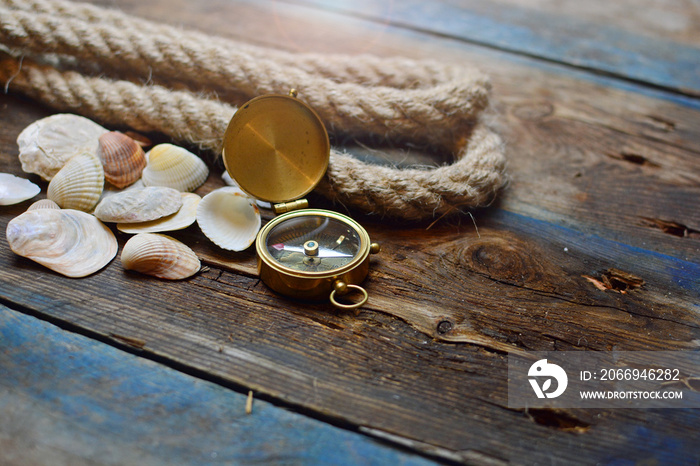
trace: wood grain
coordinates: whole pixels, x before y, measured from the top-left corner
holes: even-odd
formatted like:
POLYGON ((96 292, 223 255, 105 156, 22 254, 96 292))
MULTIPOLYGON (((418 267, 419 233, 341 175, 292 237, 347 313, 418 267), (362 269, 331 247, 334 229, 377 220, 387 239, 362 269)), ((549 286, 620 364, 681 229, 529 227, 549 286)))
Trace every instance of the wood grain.
MULTIPOLYGON (((579 9, 564 2, 551 9, 543 5, 535 8, 509 3, 470 1, 442 1, 429 3, 418 1, 389 2, 359 1, 341 4, 326 0, 298 0, 290 3, 316 6, 324 9, 381 23, 386 23, 451 37, 485 46, 608 74, 625 79, 643 82, 697 96, 700 92, 697 82, 700 75, 700 52, 696 42, 688 45, 665 39, 662 33, 649 37, 638 28, 633 31, 596 20, 596 15, 579 15, 579 9)), ((597 13, 613 19, 615 7, 604 7, 597 13)), ((638 10, 641 6, 624 4, 616 7, 628 10, 638 10)), ((687 6, 684 11, 698 16, 697 6, 687 6)), ((676 24, 681 23, 683 18, 672 17, 676 24)), ((589 3, 584 8, 589 11, 593 9, 589 3)))
MULTIPOLYGON (((673 2, 666 0, 639 0, 634 3, 634 9, 629 2, 610 2, 603 0, 590 0, 584 4, 575 0, 500 0, 496 2, 490 2, 494 7, 506 8, 513 6, 564 16, 574 17, 594 27, 599 24, 656 39, 662 39, 697 47, 697 39, 700 34, 700 5, 697 1, 673 2)), ((463 0, 459 0, 458 4, 464 7, 468 3, 463 0)), ((470 7, 477 2, 470 2, 470 7)))
POLYGON ((143 465, 194 464, 253 464, 268 463, 303 464, 331 462, 340 465, 352 465, 359 456, 371 458, 379 464, 429 465, 434 463, 423 458, 393 449, 370 438, 276 407, 261 399, 255 399, 248 412, 246 396, 127 353, 0 306, 0 435, 1 457, 4 464, 25 465, 139 464, 143 465))
MULTIPOLYGON (((4 235, 0 241, 0 299, 5 305, 52 321, 103 341, 242 391, 252 389, 277 402, 449 460, 480 463, 613 462, 617 460, 697 463, 696 413, 680 410, 533 410, 525 412, 507 408, 506 353, 532 350, 693 349, 699 345, 700 239, 674 235, 661 227, 672 222, 699 231, 698 191, 700 116, 693 99, 637 84, 611 85, 600 77, 486 49, 449 37, 278 2, 124 2, 112 3, 132 13, 242 39, 290 49, 406 56, 480 65, 494 80, 494 123, 507 140, 512 181, 495 206, 474 213, 478 232, 467 215, 429 225, 390 224, 374 217, 358 218, 384 250, 374 261, 367 283, 371 302, 357 313, 336 311, 327 304, 301 303, 274 295, 256 277, 253 253, 229 254, 214 247, 193 227, 176 235, 194 248, 210 269, 185 282, 167 283, 122 270, 118 259, 101 272, 82 280, 65 279, 9 252, 4 235), (587 277, 601 279, 613 268, 641 278, 644 284, 623 294, 613 289, 600 290, 587 277)), ((21 128, 50 111, 14 96, 1 96, 0 167, 20 175, 15 139, 21 128)), ((0 229, 27 207, 27 203, 0 210, 0 229)), ((213 162, 211 178, 200 194, 219 186, 221 167, 213 162)), ((117 233, 122 246, 127 236, 117 233)))
MULTIPOLYGON (((687 421, 660 412, 606 413, 601 421, 595 412, 542 412, 534 416, 506 409, 505 355, 469 346, 441 343, 388 316, 397 308, 416 305, 417 289, 423 283, 407 276, 390 289, 392 308, 378 310, 384 300, 375 300, 376 287, 388 285, 379 266, 369 279, 373 305, 357 314, 335 312, 327 305, 311 305, 292 302, 273 295, 256 278, 213 269, 184 283, 166 283, 122 271, 117 262, 92 277, 76 281, 54 276, 30 262, 14 257, 3 246, 0 261, 3 302, 22 303, 23 310, 76 327, 94 337, 139 351, 143 355, 184 368, 233 387, 244 387, 323 416, 403 438, 416 439, 466 461, 478 454, 505 461, 514 456, 540 462, 548 456, 542 452, 551 448, 559 459, 573 461, 583 453, 597 459, 618 449, 625 458, 631 451, 622 446, 619 432, 630 432, 638 426, 650 426, 663 422, 664 428, 652 434, 674 437, 682 453, 695 442, 687 421), (557 450, 557 431, 565 434, 572 423, 585 431, 567 452, 557 450), (526 445, 536 441, 544 450, 532 452, 526 445), (515 434, 524 444, 512 445, 508 439, 515 434), (140 341, 137 348, 127 342, 140 341)), ((451 289, 449 302, 429 289, 421 292, 423 307, 457 318, 472 317, 474 329, 498 342, 513 341, 522 348, 678 348, 699 332, 671 321, 690 317, 667 306, 663 314, 632 315, 625 296, 604 293, 582 282, 580 294, 594 294, 613 305, 588 306, 569 303, 566 296, 554 294, 538 299, 538 293, 518 292, 519 269, 495 264, 482 244, 478 256, 491 267, 491 277, 469 274, 490 284, 463 294, 451 289), (507 320, 517 321, 517 328, 507 324, 507 320), (666 331, 674 336, 672 340, 665 339, 666 331), (490 301, 476 301, 490 294, 490 301)), ((440 279, 431 273, 435 266, 427 264, 421 275, 440 279)), ((545 286, 534 276, 523 280, 531 286, 545 286)), ((636 455, 662 454, 635 446, 636 455)), ((649 312, 649 308, 634 308, 633 312, 649 312)))

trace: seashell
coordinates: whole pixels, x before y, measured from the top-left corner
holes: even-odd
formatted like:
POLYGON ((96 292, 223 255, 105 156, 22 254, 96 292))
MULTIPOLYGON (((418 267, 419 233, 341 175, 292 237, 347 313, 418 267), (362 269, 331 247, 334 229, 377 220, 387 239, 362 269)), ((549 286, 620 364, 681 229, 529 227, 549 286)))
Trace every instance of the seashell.
POLYGON ((205 163, 194 154, 181 147, 166 143, 154 146, 147 154, 147 164, 142 173, 142 178, 146 186, 167 186, 182 192, 190 192, 202 185, 207 179, 209 171, 205 163))
POLYGON ((247 248, 254 242, 261 225, 260 211, 252 198, 242 193, 239 189, 231 187, 223 187, 208 194, 202 199, 197 208, 197 222, 201 230, 210 240, 223 249, 234 251, 241 251, 247 248))
POLYGON ((114 186, 110 184, 105 184, 100 200, 100 202, 106 198, 112 195, 124 192, 129 190, 146 187, 145 186, 142 181, 143 180, 139 179, 131 185, 125 188, 121 189, 114 186))
POLYGON ((117 228, 121 231, 128 234, 147 233, 151 233, 180 230, 188 227, 194 223, 196 219, 196 212, 197 206, 201 199, 201 197, 193 193, 180 193, 182 200, 182 207, 174 214, 158 219, 146 222, 136 223, 118 223, 117 228))
POLYGON ((88 119, 77 115, 69 114, 57 114, 36 121, 28 126, 18 135, 17 142, 19 149, 19 159, 25 172, 37 174, 49 182, 62 167, 74 156, 81 153, 96 154, 99 137, 108 130, 88 119))
POLYGON ((124 246, 121 256, 122 265, 125 269, 136 271, 161 278, 174 280, 188 278, 200 270, 201 264, 195 253, 187 246, 179 241, 166 235, 149 233, 141 233, 131 238, 124 246))
POLYGON ((103 268, 115 257, 118 247, 117 241, 111 230, 93 216, 84 212, 70 209, 39 209, 25 212, 9 222, 6 231, 7 240, 12 251, 19 255, 30 259, 68 277, 85 277, 103 268))
POLYGON ((88 212, 92 210, 100 199, 104 185, 104 174, 102 166, 96 157, 87 153, 83 153, 72 157, 54 177, 48 185, 47 197, 56 202, 62 209, 74 209, 88 212))
POLYGON ((7 173, 0 173, 0 205, 14 205, 34 197, 42 190, 39 186, 26 179, 7 173))
POLYGON ((52 209, 57 210, 61 207, 53 201, 49 199, 41 199, 31 204, 27 210, 28 211, 43 209, 52 209))
MULTIPOLYGON (((247 195, 240 187, 238 183, 233 179, 227 171, 224 171, 222 175, 222 179, 227 186, 238 188, 241 192, 247 195)), ((261 208, 271 210, 273 207, 271 203, 266 201, 258 200, 260 199, 255 199, 256 204, 261 208)))
POLYGON ((140 133, 131 130, 127 130, 124 134, 125 134, 134 140, 138 144, 142 147, 147 147, 152 145, 152 141, 146 136, 140 133))
POLYGON ((106 180, 113 185, 119 188, 123 188, 132 184, 140 178, 143 169, 146 165, 146 157, 142 147, 132 138, 120 132, 108 132, 100 136, 97 151, 96 153, 103 166, 106 180))
POLYGON ((165 187, 145 187, 130 189, 110 195, 102 199, 95 209, 94 215, 99 219, 105 222, 118 222, 131 223, 149 221, 176 213, 181 207, 183 203, 180 193, 174 189, 165 187))

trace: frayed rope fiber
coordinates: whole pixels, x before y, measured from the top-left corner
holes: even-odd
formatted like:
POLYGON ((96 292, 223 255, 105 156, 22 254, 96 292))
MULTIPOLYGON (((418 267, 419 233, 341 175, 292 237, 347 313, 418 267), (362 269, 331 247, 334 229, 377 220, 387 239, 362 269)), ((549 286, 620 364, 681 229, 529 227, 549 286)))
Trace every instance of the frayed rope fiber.
POLYGON ((366 164, 346 153, 332 149, 328 172, 315 191, 331 200, 370 213, 410 220, 420 220, 458 212, 463 208, 488 205, 506 181, 503 142, 482 120, 488 106, 490 89, 488 78, 475 69, 424 61, 395 58, 291 53, 242 43, 140 19, 121 12, 87 4, 56 0, 0 0, 0 60, 0 79, 6 90, 21 92, 60 111, 71 111, 110 124, 163 133, 180 142, 194 144, 220 154, 224 131, 237 106, 258 95, 270 93, 285 94, 292 88, 318 113, 331 133, 354 137, 367 137, 423 146, 454 153, 454 163, 434 168, 399 168, 366 164))

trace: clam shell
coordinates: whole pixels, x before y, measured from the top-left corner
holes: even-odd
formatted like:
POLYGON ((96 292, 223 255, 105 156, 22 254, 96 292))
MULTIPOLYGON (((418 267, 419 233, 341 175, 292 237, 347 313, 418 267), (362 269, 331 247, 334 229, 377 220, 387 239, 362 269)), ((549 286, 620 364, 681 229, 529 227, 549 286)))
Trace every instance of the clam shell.
POLYGON ((68 277, 84 277, 101 269, 109 263, 116 254, 118 248, 117 241, 113 233, 95 217, 84 212, 70 209, 38 209, 25 212, 9 222, 6 231, 7 240, 12 251, 19 255, 30 259, 68 277))
POLYGON ((34 197, 42 190, 39 186, 26 179, 6 173, 0 173, 0 205, 14 205, 34 197))
POLYGON ((34 210, 45 209, 53 209, 57 210, 61 207, 53 201, 49 199, 42 199, 35 202, 29 206, 28 211, 34 210))
POLYGON ((193 191, 204 183, 208 177, 209 171, 205 163, 194 154, 181 147, 166 143, 157 145, 150 150, 147 155, 147 164, 142 173, 142 178, 146 186, 163 186, 170 187, 182 192, 193 191))
POLYGON ((120 132, 108 132, 100 136, 97 151, 97 155, 103 166, 106 180, 113 185, 119 188, 123 188, 132 184, 140 178, 143 170, 146 165, 146 157, 142 147, 132 138, 120 132))
POLYGON ((141 179, 140 179, 131 185, 125 188, 121 189, 114 186, 110 184, 105 184, 103 192, 100 199, 100 202, 106 198, 112 195, 124 192, 129 190, 146 187, 141 179))
POLYGON ((72 157, 54 177, 48 185, 47 197, 56 202, 62 209, 74 209, 89 212, 94 208, 100 198, 104 185, 104 172, 102 166, 96 157, 87 153, 83 153, 72 157))
POLYGON ((105 222, 118 222, 131 223, 149 221, 176 213, 182 207, 183 201, 180 193, 174 189, 165 187, 144 187, 142 188, 135 188, 112 194, 102 199, 95 209, 94 214, 97 218, 105 222))
POLYGON ((81 116, 70 114, 57 114, 36 121, 28 126, 18 135, 17 142, 19 149, 19 159, 25 172, 38 174, 45 180, 50 181, 72 156, 82 153, 96 154, 99 137, 108 130, 90 120, 81 116))
POLYGON ((195 253, 187 246, 179 241, 166 235, 147 233, 141 233, 131 238, 125 245, 122 251, 121 258, 124 269, 136 271, 161 278, 174 280, 188 278, 200 270, 201 264, 195 253))
POLYGON ((223 249, 234 251, 241 251, 247 248, 254 242, 261 225, 260 213, 254 199, 242 193, 239 189, 231 187, 224 187, 216 190, 208 194, 202 199, 197 208, 197 222, 201 230, 210 240, 223 249))
POLYGON ((180 193, 182 200, 182 207, 174 214, 158 219, 152 221, 137 223, 118 223, 117 228, 121 231, 128 234, 147 233, 151 233, 180 230, 188 227, 194 223, 196 219, 196 212, 197 206, 201 199, 201 197, 193 193, 180 193))

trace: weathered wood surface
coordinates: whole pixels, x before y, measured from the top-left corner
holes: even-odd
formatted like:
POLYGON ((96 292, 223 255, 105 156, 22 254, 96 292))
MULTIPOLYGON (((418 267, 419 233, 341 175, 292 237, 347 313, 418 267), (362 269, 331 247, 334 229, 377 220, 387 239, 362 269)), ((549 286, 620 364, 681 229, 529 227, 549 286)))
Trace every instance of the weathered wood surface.
POLYGON ((299 0, 293 3, 304 5, 315 5, 325 9, 375 21, 448 36, 489 47, 607 73, 626 79, 652 84, 697 96, 700 92, 700 68, 697 27, 691 19, 700 17, 700 5, 686 4, 681 12, 669 10, 669 2, 648 2, 633 5, 622 3, 613 6, 570 1, 562 2, 534 2, 462 0, 458 2, 423 2, 419 0, 396 2, 378 2, 367 0, 339 4, 330 0, 299 0), (695 41, 685 45, 673 40, 667 40, 665 36, 689 38, 695 34, 695 41), (627 28, 620 28, 615 14, 626 18, 627 28), (666 20, 666 28, 660 24, 659 18, 666 20), (643 28, 648 23, 656 28, 643 28), (628 16, 636 12, 634 20, 628 16))
MULTIPOLYGON (((389 224, 372 218, 359 218, 384 249, 374 262, 367 285, 372 299, 358 314, 334 311, 329 305, 300 303, 275 296, 256 278, 253 252, 234 255, 217 250, 194 227, 176 235, 194 247, 210 269, 183 283, 167 283, 123 271, 117 259, 101 273, 81 280, 64 279, 10 253, 3 235, 0 241, 0 300, 9 307, 46 318, 104 341, 240 389, 250 389, 304 411, 450 459, 480 463, 523 462, 607 462, 624 459, 697 463, 696 411, 585 410, 521 412, 507 409, 505 352, 530 350, 699 349, 700 239, 700 158, 700 111, 694 98, 573 69, 563 58, 547 58, 568 64, 562 67, 474 45, 432 20, 430 31, 404 27, 400 21, 385 22, 280 2, 179 2, 125 0, 111 3, 129 12, 232 37, 292 49, 427 57, 453 62, 476 63, 493 76, 496 122, 507 141, 512 181, 494 207, 475 212, 477 232, 469 217, 428 225, 389 224), (642 277, 646 284, 625 294, 597 289, 591 281, 614 268, 642 277)), ((14 138, 24 126, 49 111, 11 95, 1 98, 0 161, 3 171, 20 174, 14 138)), ((0 229, 27 207, 27 203, 0 211, 0 229)), ((219 186, 220 166, 201 193, 219 186)), ((612 74, 636 79, 621 66, 612 74)))
POLYGON ((3 464, 15 466, 45 464, 71 466, 97 464, 171 465, 176 464, 251 464, 272 463, 295 464, 355 464, 361 457, 369 464, 428 465, 433 463, 418 456, 399 451, 372 439, 274 406, 256 398, 247 413, 247 396, 107 346, 101 343, 0 306, 0 458, 3 464))

